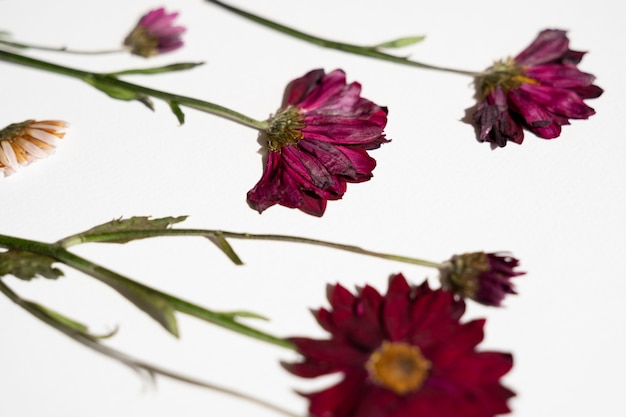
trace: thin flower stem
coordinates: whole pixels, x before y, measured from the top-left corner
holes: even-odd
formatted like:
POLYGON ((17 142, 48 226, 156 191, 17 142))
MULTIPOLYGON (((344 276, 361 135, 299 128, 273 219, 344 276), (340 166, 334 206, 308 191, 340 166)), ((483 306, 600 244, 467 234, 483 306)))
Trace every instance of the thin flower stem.
POLYGON ((240 16, 270 28, 288 35, 314 44, 323 47, 392 62, 415 67, 453 73, 475 77, 480 74, 475 72, 432 65, 410 60, 406 58, 392 55, 384 53, 373 47, 369 47, 333 41, 308 34, 302 32, 237 8, 217 0, 206 0, 206 1, 236 14, 240 16))
POLYGON ((60 52, 72 54, 83 55, 100 55, 117 53, 128 52, 126 49, 122 48, 107 50, 94 50, 94 51, 70 49, 66 47, 52 47, 40 45, 29 44, 16 42, 0 39, 0 44, 22 49, 31 49, 45 51, 60 52))
POLYGON ((163 299, 177 311, 203 320, 242 334, 254 338, 285 348, 294 349, 293 344, 285 339, 274 336, 242 324, 232 319, 231 315, 214 312, 137 282, 70 252, 57 244, 52 244, 0 235, 0 247, 30 252, 50 257, 72 268, 82 272, 104 283, 117 291, 124 296, 125 291, 129 290, 163 299))
POLYGON ((123 231, 110 233, 90 234, 79 234, 70 236, 57 242, 60 246, 67 247, 82 243, 95 242, 101 242, 165 236, 219 236, 236 239, 278 241, 300 243, 326 247, 369 256, 406 263, 439 269, 443 266, 441 263, 409 257, 367 250, 357 246, 330 242, 326 241, 295 236, 284 235, 240 233, 217 230, 195 229, 160 229, 156 230, 145 230, 123 231))
POLYGON ((102 354, 120 362, 136 370, 143 370, 147 372, 151 375, 160 375, 174 380, 219 392, 241 399, 277 412, 288 417, 302 417, 298 415, 278 406, 261 399, 204 381, 175 372, 140 360, 114 349, 104 345, 99 342, 69 328, 61 326, 59 322, 51 319, 50 316, 43 314, 41 309, 34 308, 33 304, 22 298, 14 292, 0 279, 0 291, 12 301, 19 306, 35 317, 83 345, 102 354))
POLYGON ((94 73, 55 64, 6 51, 0 49, 0 60, 42 70, 77 78, 90 84, 96 84, 107 87, 120 89, 164 100, 169 103, 175 103, 202 111, 227 119, 231 120, 252 128, 262 131, 268 127, 267 122, 254 119, 235 111, 213 103, 154 89, 123 81, 109 74, 94 73))

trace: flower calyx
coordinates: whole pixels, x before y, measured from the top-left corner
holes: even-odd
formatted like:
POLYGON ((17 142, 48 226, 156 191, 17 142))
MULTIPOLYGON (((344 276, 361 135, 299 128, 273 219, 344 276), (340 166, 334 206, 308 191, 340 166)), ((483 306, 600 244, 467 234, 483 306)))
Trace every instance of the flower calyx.
POLYGON ((497 61, 480 76, 476 80, 477 87, 483 99, 495 90, 499 88, 505 93, 520 86, 525 83, 534 84, 539 84, 539 82, 526 75, 523 67, 518 65, 512 57, 497 61))
POLYGON ((295 106, 288 106, 277 113, 268 120, 268 128, 264 131, 266 138, 268 147, 270 151, 280 151, 282 147, 296 144, 304 137, 302 130, 306 125, 304 122, 304 115, 295 106))

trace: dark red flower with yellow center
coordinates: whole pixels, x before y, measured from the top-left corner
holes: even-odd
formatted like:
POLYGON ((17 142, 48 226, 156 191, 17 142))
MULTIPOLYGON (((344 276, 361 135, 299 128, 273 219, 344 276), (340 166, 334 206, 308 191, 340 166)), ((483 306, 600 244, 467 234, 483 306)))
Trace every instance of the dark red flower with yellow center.
POLYGON ((561 126, 569 124, 569 119, 586 119, 595 113, 594 109, 585 104, 583 100, 599 97, 604 90, 593 84, 595 77, 578 69, 577 65, 582 59, 585 52, 569 50, 569 41, 564 30, 543 30, 533 43, 513 59, 509 58, 497 62, 475 80, 479 103, 467 111, 469 120, 476 128, 478 140, 490 142, 493 147, 503 147, 510 141, 520 144, 524 137, 523 129, 527 130, 544 139, 550 139, 558 137, 561 131, 561 126))
POLYGON ((506 401, 515 394, 500 384, 499 379, 510 370, 513 364, 511 355, 497 352, 477 351, 476 347, 483 338, 483 327, 485 320, 475 320, 465 323, 459 321, 465 310, 464 301, 445 290, 431 290, 426 282, 418 287, 409 286, 402 274, 391 277, 387 294, 381 295, 372 287, 366 286, 354 295, 338 284, 329 288, 329 299, 332 309, 320 309, 314 313, 319 324, 332 335, 329 341, 298 337, 290 339, 304 358, 302 362, 283 365, 291 372, 302 377, 311 378, 332 373, 342 373, 344 377, 338 384, 319 392, 304 394, 310 401, 309 413, 317 417, 487 417, 510 412, 506 401))
POLYGON ((290 83, 286 88, 283 105, 268 121, 268 128, 260 136, 266 152, 264 173, 261 179, 247 195, 249 205, 260 212, 275 204, 298 209, 315 216, 323 215, 328 200, 340 200, 345 193, 347 183, 365 182, 371 178, 376 162, 366 151, 378 148, 383 143, 388 142, 383 132, 387 119, 387 110, 360 96, 361 86, 357 83, 346 84, 345 73, 339 69, 326 74, 322 69, 312 71, 290 83))

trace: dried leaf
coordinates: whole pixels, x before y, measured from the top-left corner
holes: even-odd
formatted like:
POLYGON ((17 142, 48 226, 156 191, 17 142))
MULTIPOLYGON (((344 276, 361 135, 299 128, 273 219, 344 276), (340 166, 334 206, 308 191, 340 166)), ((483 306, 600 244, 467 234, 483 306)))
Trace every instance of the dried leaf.
POLYGON ((50 279, 55 279, 63 275, 62 271, 52 266, 56 261, 55 259, 45 256, 26 251, 11 250, 0 253, 0 277, 6 275, 12 275, 23 280, 31 280, 39 276, 50 279))
MULTIPOLYGON (((79 236, 88 237, 92 235, 111 234, 136 230, 163 230, 167 229, 172 225, 184 221, 188 216, 168 217, 152 219, 148 216, 137 216, 126 219, 116 219, 106 223, 99 225, 77 235, 79 236)), ((133 238, 113 238, 110 240, 105 240, 99 241, 105 243, 117 243, 122 244, 134 240, 141 239, 144 237, 135 237, 133 238)))
POLYGON ((208 235, 207 238, 213 243, 236 265, 243 265, 243 263, 239 257, 233 249, 225 238, 221 235, 208 235))

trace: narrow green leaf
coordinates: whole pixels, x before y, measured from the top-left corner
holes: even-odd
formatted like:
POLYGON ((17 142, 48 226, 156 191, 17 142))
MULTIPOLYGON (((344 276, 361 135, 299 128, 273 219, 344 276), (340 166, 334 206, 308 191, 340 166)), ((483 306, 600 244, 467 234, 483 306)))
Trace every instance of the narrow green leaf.
POLYGON ((168 101, 170 108, 176 117, 180 125, 183 125, 185 121, 185 115, 181 109, 178 103, 174 101, 168 101))
POLYGON ((14 250, 10 250, 0 253, 0 277, 7 275, 12 275, 23 280, 30 280, 38 276, 50 279, 55 279, 63 275, 62 271, 52 266, 56 261, 55 259, 45 256, 26 251, 14 250))
POLYGON ((230 312, 218 312, 223 315, 224 315, 233 319, 240 318, 250 318, 257 319, 265 321, 269 321, 270 320, 266 317, 256 313, 247 311, 234 311, 230 312))
POLYGON ((104 81, 106 78, 96 77, 88 77, 83 80, 112 98, 127 101, 136 100, 142 103, 151 110, 154 110, 154 105, 148 96, 117 85, 112 85, 104 81))
POLYGON ((421 42, 425 39, 425 36, 414 36, 410 37, 406 37, 393 40, 386 42, 381 43, 372 47, 372 49, 379 49, 388 48, 386 49, 395 48, 400 48, 412 45, 421 42))
POLYGON ((176 309, 164 298, 154 293, 149 292, 135 286, 124 285, 122 282, 108 282, 108 284, 124 297, 150 316, 175 337, 179 336, 177 321, 174 314, 176 309))
MULTIPOLYGON (((95 235, 109 234, 114 235, 118 232, 123 232, 135 230, 164 230, 170 228, 171 225, 184 221, 188 216, 167 217, 152 219, 148 216, 136 216, 126 219, 119 218, 94 227, 76 235, 74 235, 82 239, 86 239, 90 236, 95 235)), ((113 237, 109 240, 99 240, 99 242, 108 243, 115 243, 122 244, 134 240, 141 239, 144 237, 124 238, 117 238, 113 237)), ((70 239, 72 237, 64 239, 70 239)))
POLYGON ((36 310, 40 313, 56 323, 60 326, 94 340, 108 338, 114 335, 118 330, 114 330, 108 333, 101 335, 97 335, 89 332, 87 326, 73 319, 67 317, 55 311, 35 302, 24 300, 24 304, 31 309, 36 310))
POLYGON ((219 234, 214 235, 207 235, 207 238, 213 243, 236 265, 243 265, 243 263, 239 257, 225 238, 219 234))
POLYGON ((116 77, 120 75, 145 74, 155 74, 171 72, 186 70, 191 69, 204 64, 204 62, 197 62, 195 63, 188 62, 184 63, 177 63, 159 67, 145 68, 124 70, 122 71, 110 73, 106 74, 109 76, 116 77))

